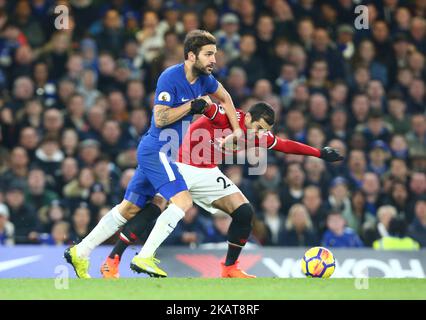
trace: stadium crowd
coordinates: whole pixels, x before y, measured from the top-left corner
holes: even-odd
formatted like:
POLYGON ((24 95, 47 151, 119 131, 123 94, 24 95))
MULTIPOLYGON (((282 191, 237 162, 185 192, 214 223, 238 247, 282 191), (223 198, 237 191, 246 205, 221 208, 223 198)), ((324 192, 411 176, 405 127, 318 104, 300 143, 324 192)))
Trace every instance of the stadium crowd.
MULTIPOLYGON (((156 81, 162 70, 183 60, 182 40, 188 31, 199 28, 207 30, 216 36, 218 49, 214 74, 230 93, 236 106, 246 111, 255 101, 266 101, 275 108, 277 120, 273 130, 278 136, 302 142, 318 148, 328 145, 337 149, 346 157, 345 161, 328 164, 317 158, 269 153, 265 175, 248 176, 248 165, 227 165, 223 170, 240 188, 256 209, 252 241, 258 245, 352 247, 380 247, 382 238, 409 236, 422 246, 426 246, 426 65, 426 1, 382 0, 361 1, 343 0, 223 0, 209 1, 115 0, 107 1, 85 0, 0 0, 0 244, 26 243, 59 244, 77 242, 88 234, 92 227, 111 207, 120 201, 136 166, 136 149, 139 139, 149 127, 156 81), (54 7, 65 4, 70 11, 67 29, 56 30, 54 7), (368 7, 368 29, 356 29, 354 7, 362 3, 368 7)), ((165 243, 171 245, 196 245, 224 242, 231 217, 220 214, 212 216, 193 206, 165 243)))

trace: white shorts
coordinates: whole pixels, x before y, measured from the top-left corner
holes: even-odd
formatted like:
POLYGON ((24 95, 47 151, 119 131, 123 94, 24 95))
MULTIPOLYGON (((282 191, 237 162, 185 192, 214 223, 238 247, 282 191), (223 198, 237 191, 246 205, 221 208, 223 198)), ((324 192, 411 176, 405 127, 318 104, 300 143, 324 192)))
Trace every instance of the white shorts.
POLYGON ((241 193, 240 189, 224 174, 221 171, 218 167, 212 168, 201 168, 181 163, 175 162, 188 187, 188 189, 195 203, 207 211, 213 214, 223 211, 213 207, 212 203, 217 200, 226 196, 236 193, 241 193))

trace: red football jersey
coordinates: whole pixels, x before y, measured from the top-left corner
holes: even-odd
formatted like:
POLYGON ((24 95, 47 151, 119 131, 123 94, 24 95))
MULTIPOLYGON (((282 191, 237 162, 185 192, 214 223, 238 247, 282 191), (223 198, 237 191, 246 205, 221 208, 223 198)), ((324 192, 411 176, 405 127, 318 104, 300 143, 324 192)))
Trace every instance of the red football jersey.
MULTIPOLYGON (((216 104, 212 104, 201 117, 191 124, 186 134, 180 147, 177 161, 197 167, 208 168, 212 168, 220 164, 224 163, 225 156, 232 154, 219 147, 219 140, 227 136, 232 133, 231 127, 227 116, 224 109, 220 106, 216 104)), ((309 155, 319 157, 321 152, 317 149, 294 141, 279 138, 269 131, 259 136, 252 139, 247 139, 247 129, 244 122, 245 114, 242 110, 236 109, 237 117, 240 126, 244 133, 243 138, 239 140, 233 153, 252 147, 259 147, 271 149, 287 153, 309 155)))

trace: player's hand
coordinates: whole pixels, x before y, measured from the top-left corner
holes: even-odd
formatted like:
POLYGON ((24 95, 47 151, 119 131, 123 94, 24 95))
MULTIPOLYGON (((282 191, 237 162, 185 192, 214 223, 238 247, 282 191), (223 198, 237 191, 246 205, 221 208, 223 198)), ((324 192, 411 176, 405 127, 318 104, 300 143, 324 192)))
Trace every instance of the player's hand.
POLYGON ((328 162, 334 162, 343 160, 344 158, 345 157, 341 156, 337 150, 330 147, 325 147, 323 148, 322 148, 320 152, 321 152, 320 158, 328 162))
POLYGON ((203 114, 206 109, 209 105, 207 101, 201 98, 198 98, 191 101, 191 114, 203 114))
POLYGON ((240 128, 236 129, 238 130, 234 130, 234 132, 226 137, 218 140, 219 144, 219 146, 223 149, 227 151, 235 151, 236 149, 237 143, 240 138, 244 135, 244 131, 240 128))

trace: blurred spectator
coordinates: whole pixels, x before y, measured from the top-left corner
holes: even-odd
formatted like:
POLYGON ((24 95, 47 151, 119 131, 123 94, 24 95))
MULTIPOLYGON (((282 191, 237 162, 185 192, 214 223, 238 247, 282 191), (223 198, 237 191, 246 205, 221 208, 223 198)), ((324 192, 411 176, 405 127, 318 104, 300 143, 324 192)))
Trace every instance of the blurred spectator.
POLYGON ((40 168, 34 168, 29 171, 28 176, 28 183, 27 181, 28 189, 25 198, 25 203, 31 203, 37 211, 42 207, 50 204, 54 200, 58 200, 58 195, 55 193, 47 189, 47 184, 45 172, 40 168))
POLYGON ((233 67, 229 70, 229 74, 227 78, 226 83, 227 88, 234 98, 235 105, 240 105, 245 97, 252 93, 247 84, 247 73, 242 68, 238 67, 233 67))
POLYGON ((321 58, 318 58, 312 62, 312 66, 310 67, 308 83, 309 91, 311 93, 319 93, 325 96, 327 95, 328 90, 330 86, 330 82, 328 81, 329 71, 329 65, 327 61, 321 58))
POLYGON ((213 215, 213 221, 212 226, 208 227, 207 234, 204 239, 204 243, 227 243, 228 237, 228 233, 229 227, 232 221, 231 216, 223 212, 219 212, 213 215))
POLYGON ((396 134, 392 136, 390 144, 391 154, 391 156, 398 158, 404 159, 405 160, 407 159, 409 155, 408 144, 406 139, 404 135, 396 134))
POLYGON ((117 58, 124 44, 124 40, 125 35, 119 11, 111 9, 106 12, 103 18, 103 24, 102 29, 96 36, 96 40, 99 50, 103 51, 107 51, 111 53, 117 58))
POLYGON ((384 120, 391 125, 394 133, 401 134, 406 134, 410 129, 409 118, 406 113, 406 104, 401 95, 396 93, 388 95, 388 107, 389 115, 384 120))
POLYGON ((358 44, 357 49, 352 62, 354 67, 361 65, 368 68, 370 75, 371 79, 379 80, 386 87, 388 80, 388 76, 386 68, 379 62, 375 61, 376 55, 375 48, 373 42, 369 40, 363 40, 358 44))
POLYGON ((360 125, 355 128, 355 130, 362 133, 366 141, 382 140, 387 143, 390 139, 391 130, 387 126, 387 125, 383 120, 383 115, 380 111, 376 110, 371 110, 368 116, 366 125, 360 125))
POLYGON ((275 81, 275 90, 281 98, 284 105, 288 106, 292 100, 294 95, 295 88, 299 83, 301 81, 299 76, 295 65, 290 63, 283 63, 280 73, 278 78, 274 79, 275 81))
POLYGON ((15 227, 15 243, 31 243, 37 239, 37 232, 39 225, 36 213, 33 207, 29 204, 25 203, 25 187, 20 181, 13 181, 7 188, 5 196, 6 203, 10 211, 10 220, 15 227))
POLYGON ((79 138, 78 134, 76 130, 71 128, 68 128, 63 131, 61 139, 61 148, 65 156, 73 157, 77 156, 77 152, 79 140, 79 138))
POLYGON ((255 38, 252 34, 242 34, 239 45, 240 51, 239 57, 235 58, 236 59, 230 61, 229 68, 238 67, 242 68, 246 73, 248 86, 251 87, 253 86, 256 80, 261 78, 265 75, 262 66, 262 61, 255 54, 258 48, 257 47, 258 45, 255 38))
POLYGON ((0 204, 0 245, 13 245, 14 243, 14 226, 9 220, 10 217, 9 210, 5 204, 1 203, 0 204))
POLYGON ((261 239, 259 239, 262 245, 279 245, 279 236, 283 232, 284 226, 284 218, 282 213, 280 212, 281 204, 278 193, 274 191, 265 191, 262 196, 261 205, 261 209, 260 218, 263 224, 264 232, 261 239))
POLYGON ((92 169, 86 167, 82 168, 78 175, 78 178, 71 180, 68 184, 64 185, 63 189, 63 193, 64 197, 70 199, 83 200, 87 200, 90 194, 90 190, 91 186, 95 183, 95 179, 94 174, 92 169))
POLYGON ((74 243, 78 243, 79 242, 88 235, 91 230, 91 216, 87 204, 83 202, 75 209, 71 217, 72 221, 70 236, 70 240, 74 243))
POLYGON ((303 114, 302 110, 295 108, 289 109, 286 118, 286 127, 288 131, 289 137, 289 139, 295 140, 302 143, 306 143, 306 119, 303 114))
POLYGON ((406 222, 401 218, 394 217, 390 220, 389 225, 389 235, 385 236, 373 242, 373 248, 376 250, 419 250, 420 246, 418 242, 406 235, 407 229, 406 222))
POLYGON ((117 156, 123 148, 121 139, 122 133, 120 126, 118 121, 112 120, 107 120, 104 124, 101 132, 102 140, 101 149, 104 153, 110 155, 111 159, 115 160, 117 156))
POLYGON ((359 189, 352 192, 351 197, 351 210, 346 213, 348 214, 343 215, 347 223, 347 226, 351 228, 356 231, 359 236, 364 237, 364 227, 375 223, 376 218, 374 214, 368 208, 365 193, 359 189))
POLYGON ((314 229, 307 210, 305 206, 301 204, 295 204, 290 208, 285 224, 285 230, 280 236, 279 241, 279 245, 290 246, 301 246, 308 247, 313 246, 318 244, 318 236, 314 229))
POLYGON ((294 204, 298 203, 302 200, 303 194, 303 190, 305 179, 305 174, 300 164, 298 163, 289 163, 287 167, 287 171, 284 180, 285 186, 281 192, 281 200, 283 204, 283 213, 288 214, 290 209, 294 204))
POLYGON ((354 230, 346 226, 346 221, 342 215, 340 211, 333 210, 327 214, 327 229, 324 234, 321 242, 323 246, 328 247, 343 247, 350 248, 363 247, 363 243, 357 234, 354 230))
POLYGON ((34 47, 41 46, 45 40, 45 36, 42 28, 39 22, 33 17, 31 6, 29 2, 24 0, 19 0, 15 7, 13 19, 18 27, 20 28, 28 40, 30 45, 34 47))
POLYGON ((370 172, 366 172, 363 178, 361 189, 364 193, 366 197, 366 206, 367 210, 373 214, 376 214, 378 208, 383 201, 381 191, 381 185, 379 177, 376 173, 370 172))
POLYGON ((84 101, 85 111, 92 108, 95 103, 97 98, 102 94, 97 88, 97 77, 95 71, 91 69, 83 69, 81 77, 82 77, 81 82, 77 90, 79 94, 83 97, 84 101))
POLYGON ((139 43, 138 53, 140 58, 146 63, 151 63, 159 55, 160 51, 164 45, 164 41, 162 32, 158 28, 159 23, 159 19, 158 14, 154 11, 149 10, 144 12, 142 20, 142 29, 136 34, 136 38, 139 43))
POLYGON ((368 170, 380 176, 384 174, 384 173, 388 171, 387 161, 390 155, 389 153, 389 149, 385 142, 379 140, 375 140, 371 145, 369 155, 369 161, 368 170))
POLYGON ((350 187, 352 189, 356 189, 362 187, 362 181, 366 172, 367 168, 367 163, 365 154, 363 151, 356 149, 350 151, 348 158, 348 168, 347 177, 349 181, 350 187))
POLYGON ((348 115, 344 108, 337 107, 331 111, 330 121, 330 125, 326 133, 327 135, 327 140, 338 139, 345 140, 343 141, 348 141, 351 134, 351 130, 347 128, 348 126, 348 115))
POLYGON ((268 155, 266 172, 262 175, 252 183, 252 187, 254 192, 253 196, 255 197, 256 202, 260 202, 259 196, 264 192, 268 190, 274 191, 278 190, 281 182, 281 177, 279 168, 278 163, 276 159, 268 155))
POLYGON ((308 184, 312 184, 320 187, 323 191, 322 197, 326 197, 326 190, 329 184, 331 177, 329 173, 327 172, 324 161, 318 158, 314 157, 306 157, 304 164, 304 169, 306 173, 306 178, 307 176, 306 183, 308 184))
POLYGON ((45 233, 50 233, 54 224, 60 221, 64 221, 69 219, 69 212, 59 200, 53 200, 50 204, 40 209, 38 213, 38 217, 41 224, 39 228, 40 232, 45 233))
POLYGON ((33 127, 26 127, 21 130, 19 140, 19 145, 23 147, 24 147, 28 154, 30 161, 32 162, 36 159, 35 155, 37 147, 40 141, 38 140, 40 139, 39 134, 33 127))
POLYGON ((332 210, 342 212, 345 217, 350 212, 351 204, 349 196, 348 181, 343 177, 336 177, 330 182, 329 189, 329 195, 325 205, 328 210, 332 210))
POLYGON ((304 194, 302 202, 305 206, 309 214, 315 230, 318 234, 322 234, 325 228, 325 222, 327 211, 325 204, 322 203, 321 190, 318 186, 310 185, 304 189, 304 194))
POLYGON ((409 221, 408 214, 409 216, 409 208, 408 208, 410 197, 405 183, 401 181, 397 180, 393 182, 389 195, 386 202, 390 204, 397 209, 398 215, 403 217, 409 221))
POLYGON ((418 113, 419 114, 414 114, 411 118, 411 129, 406 136, 410 151, 411 152, 415 150, 419 150, 426 153, 426 115, 418 113))
POLYGON ((54 224, 52 228, 52 232, 49 234, 41 234, 39 237, 39 241, 41 244, 50 245, 56 245, 61 246, 70 244, 69 240, 69 234, 70 224, 67 222, 63 221, 59 221, 54 224))
POLYGON ((28 174, 28 170, 29 160, 28 155, 25 149, 21 147, 16 147, 12 149, 8 163, 8 170, 3 173, 0 177, 0 183, 1 189, 5 190, 13 181, 17 181, 21 182, 25 184, 26 182, 26 178, 28 174))
POLYGON ((325 62, 328 67, 333 66, 333 68, 329 68, 327 74, 330 80, 343 79, 345 78, 345 71, 344 62, 343 58, 341 54, 335 47, 331 42, 329 35, 326 29, 322 28, 316 28, 314 32, 313 37, 312 47, 309 53, 309 58, 310 62, 321 59, 325 62))
POLYGON ((42 142, 40 144, 39 148, 36 150, 35 155, 36 158, 35 163, 38 166, 49 176, 53 176, 55 171, 59 169, 60 165, 64 158, 64 155, 60 148, 59 142, 55 136, 46 135, 42 142))
POLYGON ((43 127, 44 135, 49 136, 53 138, 59 138, 61 134, 63 128, 64 122, 64 118, 62 113, 57 109, 52 108, 45 111, 43 115, 43 127))
POLYGON ((325 127, 328 122, 329 122, 328 115, 328 103, 327 99, 323 94, 317 93, 313 93, 310 98, 309 101, 309 107, 308 111, 310 116, 309 121, 310 119, 310 123, 314 123, 318 125, 323 126, 325 127))
POLYGON ((266 13, 262 13, 257 17, 256 28, 256 46, 257 48, 256 53, 261 59, 266 66, 268 61, 273 55, 273 51, 275 26, 273 17, 266 13))
POLYGON ((224 51, 228 58, 232 59, 237 58, 239 54, 240 36, 238 32, 239 30, 239 19, 237 15, 233 13, 227 13, 222 16, 220 22, 222 28, 213 35, 216 37, 217 43, 218 48, 224 51))
POLYGON ((364 241, 366 245, 371 247, 374 241, 379 239, 383 237, 389 236, 389 230, 390 222, 393 218, 397 217, 397 210, 393 206, 389 205, 385 205, 380 207, 377 211, 377 219, 374 224, 370 223, 366 224, 364 228, 364 241))
POLYGON ((408 231, 408 235, 417 241, 418 241, 421 247, 426 247, 426 200, 424 196, 422 198, 416 201, 414 209, 415 216, 413 221, 410 225, 408 231))

